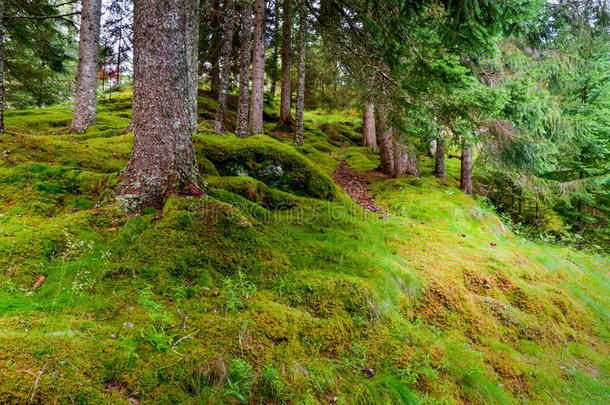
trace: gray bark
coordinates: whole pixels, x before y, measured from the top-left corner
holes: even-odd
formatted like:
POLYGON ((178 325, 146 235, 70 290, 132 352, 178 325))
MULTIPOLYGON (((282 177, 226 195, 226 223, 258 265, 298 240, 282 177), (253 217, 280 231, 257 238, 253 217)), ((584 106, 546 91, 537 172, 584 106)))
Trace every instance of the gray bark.
POLYGON ((220 0, 214 0, 213 2, 214 16, 212 20, 212 27, 213 31, 211 39, 211 45, 215 48, 211 48, 210 59, 211 68, 209 73, 210 77, 210 89, 212 93, 217 95, 220 87, 220 52, 218 49, 218 44, 220 44, 222 40, 221 35, 221 26, 222 24, 220 14, 221 7, 220 6, 220 0))
POLYGON ((461 190, 467 194, 472 195, 472 174, 473 164, 472 159, 473 155, 471 143, 465 140, 463 142, 461 154, 461 165, 460 186, 461 190))
POLYGON ((434 172, 436 177, 441 180, 446 180, 445 161, 445 148, 444 129, 438 135, 436 141, 435 166, 435 170, 434 172))
POLYGON ((191 124, 190 133, 197 132, 198 114, 198 79, 199 61, 198 57, 199 49, 199 26, 200 0, 186 0, 187 6, 186 10, 187 16, 187 57, 189 65, 189 96, 188 100, 190 105, 190 120, 191 124))
POLYGON ((292 50, 291 43, 292 17, 291 0, 284 0, 283 7, 282 45, 282 83, 281 90, 280 113, 279 125, 293 125, 294 121, 291 115, 291 99, 292 95, 291 82, 291 68, 292 50))
POLYGON ((214 129, 217 133, 226 133, 226 122, 225 124, 229 85, 231 64, 231 56, 235 22, 235 13, 233 0, 227 0, 225 7, 225 33, 221 50, 222 66, 220 78, 220 84, 218 92, 218 104, 215 118, 214 129))
POLYGON ((392 135, 393 156, 394 160, 392 176, 396 178, 403 175, 408 175, 417 177, 421 177, 421 174, 418 165, 417 157, 415 153, 415 149, 413 145, 406 145, 401 142, 399 135, 394 128, 392 135))
POLYGON ((387 128, 386 116, 386 112, 384 107, 378 105, 376 111, 377 115, 376 120, 376 132, 379 149, 380 163, 379 171, 391 176, 394 172, 393 143, 392 143, 391 128, 387 128))
POLYGON ((0 0, 0 136, 3 136, 5 133, 4 120, 4 95, 5 91, 4 82, 4 53, 3 55, 4 47, 4 28, 3 21, 4 15, 4 0, 0 0))
POLYGON ((255 0, 254 5, 254 12, 255 16, 254 20, 253 43, 252 81, 252 87, 250 113, 250 132, 253 134, 263 133, 263 115, 265 62, 265 21, 266 0, 255 0))
POLYGON ((237 111, 236 128, 236 135, 241 138, 248 137, 248 112, 249 94, 250 72, 250 59, 252 47, 252 0, 242 0, 241 14, 242 20, 241 35, 240 58, 240 68, 239 95, 237 111))
POLYGON ((192 94, 192 63, 189 47, 189 21, 192 17, 189 12, 198 0, 134 0, 134 54, 133 113, 137 118, 134 122, 134 138, 133 153, 117 188, 117 197, 125 209, 133 211, 149 205, 160 209, 171 194, 200 196, 204 191, 195 157, 191 132, 192 124, 191 98, 192 94))
POLYGON ((294 141, 296 145, 303 145, 304 141, 304 112, 305 90, 306 60, 306 14, 304 0, 302 0, 299 12, 300 17, 299 26, 299 39, 297 85, 297 97, 295 117, 296 119, 296 128, 294 141))
POLYGON ((366 103, 364 106, 363 121, 363 141, 362 145, 369 147, 374 150, 378 149, 377 148, 377 143, 375 129, 375 119, 374 115, 375 111, 374 104, 370 103, 366 103))
POLYGON ((275 0, 274 13, 274 32, 273 39, 274 45, 272 57, 272 68, 271 79, 270 92, 273 98, 275 97, 277 81, 278 71, 278 67, 277 67, 279 55, 279 35, 280 31, 279 27, 280 17, 280 9, 279 4, 280 0, 275 0))
POLYGON ((437 140, 435 139, 433 139, 429 142, 428 147, 428 156, 430 157, 434 157, 436 152, 437 146, 437 140))
POLYGON ((79 56, 74 105, 73 119, 71 127, 72 132, 83 133, 89 126, 97 124, 97 84, 100 29, 101 9, 101 0, 83 0, 82 4, 79 49, 79 56))

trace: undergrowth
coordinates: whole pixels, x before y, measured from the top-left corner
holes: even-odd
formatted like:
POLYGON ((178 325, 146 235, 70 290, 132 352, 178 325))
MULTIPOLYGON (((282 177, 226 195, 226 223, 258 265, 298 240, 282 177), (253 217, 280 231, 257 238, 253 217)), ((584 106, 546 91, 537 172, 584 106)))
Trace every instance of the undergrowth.
MULTIPOLYGON (((377 154, 359 146, 359 115, 351 112, 307 112, 305 147, 291 147, 291 133, 273 133, 244 140, 209 133, 216 103, 205 91, 200 94, 201 133, 195 136, 196 153, 210 192, 202 199, 172 197, 161 211, 146 209, 138 216, 126 216, 114 203, 113 188, 129 156, 132 136, 123 132, 129 121, 131 100, 128 89, 101 103, 99 124, 82 135, 66 133, 71 110, 63 105, 42 110, 6 112, 8 135, 0 140, 0 149, 8 151, 0 165, 0 369, 0 403, 228 403, 373 404, 448 403, 609 403, 610 286, 608 258, 529 241, 512 232, 483 200, 466 197, 457 189, 459 163, 448 159, 447 182, 440 184, 431 174, 433 162, 425 157, 420 161, 424 177, 393 179, 371 174, 369 187, 386 214, 363 212, 328 177, 343 158, 357 171, 370 172, 378 166, 377 154)), ((271 129, 277 116, 273 105, 265 106, 266 128, 271 129)))

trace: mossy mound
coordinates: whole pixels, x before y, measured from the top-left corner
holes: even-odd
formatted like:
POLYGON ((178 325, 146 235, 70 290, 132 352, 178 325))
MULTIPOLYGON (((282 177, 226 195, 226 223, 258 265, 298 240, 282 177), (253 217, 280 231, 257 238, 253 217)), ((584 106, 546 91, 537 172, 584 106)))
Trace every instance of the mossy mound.
POLYGON ((198 156, 203 156, 213 162, 221 175, 236 175, 241 173, 249 175, 255 178, 261 178, 261 170, 273 165, 282 168, 281 178, 272 180, 274 186, 284 191, 288 191, 301 195, 328 200, 336 200, 338 191, 331 179, 307 159, 299 154, 292 148, 263 135, 258 135, 244 139, 235 138, 231 136, 194 135, 196 152, 198 156))
POLYGON ((256 203, 264 208, 275 209, 288 209, 296 206, 296 198, 291 194, 270 188, 264 183, 252 178, 244 176, 239 176, 231 177, 227 176, 221 177, 210 177, 205 178, 209 185, 217 188, 226 190, 230 192, 241 196, 252 202, 256 203))

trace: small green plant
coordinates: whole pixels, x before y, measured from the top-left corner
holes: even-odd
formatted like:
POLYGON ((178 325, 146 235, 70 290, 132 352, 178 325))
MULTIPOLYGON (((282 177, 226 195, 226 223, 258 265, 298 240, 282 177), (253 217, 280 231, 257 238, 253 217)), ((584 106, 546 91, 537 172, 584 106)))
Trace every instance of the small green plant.
POLYGON ((263 386, 263 391, 268 398, 282 398, 286 390, 286 382, 284 378, 274 366, 269 364, 264 364, 264 369, 261 375, 261 382, 263 386))
POLYGON ((174 336, 167 334, 167 325, 172 321, 166 311, 162 311, 163 306, 154 300, 154 294, 150 286, 148 286, 140 292, 139 302, 143 307, 149 309, 148 315, 150 322, 140 329, 140 339, 151 346, 157 351, 166 352, 170 349, 174 336))
POLYGON ((231 365, 229 373, 227 377, 227 387, 224 392, 224 395, 229 396, 233 396, 244 402, 251 394, 251 388, 253 381, 252 365, 244 360, 236 358, 231 361, 231 365))
POLYGON ((251 281, 247 280, 241 269, 239 269, 236 278, 226 278, 223 283, 226 294, 226 301, 225 308, 227 312, 235 313, 243 309, 244 305, 242 300, 251 298, 256 291, 256 286, 251 281))

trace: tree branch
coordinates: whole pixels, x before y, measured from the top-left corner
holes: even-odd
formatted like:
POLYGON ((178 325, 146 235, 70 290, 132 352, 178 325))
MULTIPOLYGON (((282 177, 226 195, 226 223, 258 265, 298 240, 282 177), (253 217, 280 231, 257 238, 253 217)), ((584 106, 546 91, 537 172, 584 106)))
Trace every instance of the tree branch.
POLYGON ((6 16, 5 19, 38 19, 36 20, 43 19, 51 19, 62 18, 74 15, 79 15, 82 13, 79 11, 75 11, 77 12, 73 12, 55 15, 37 16, 6 16))

